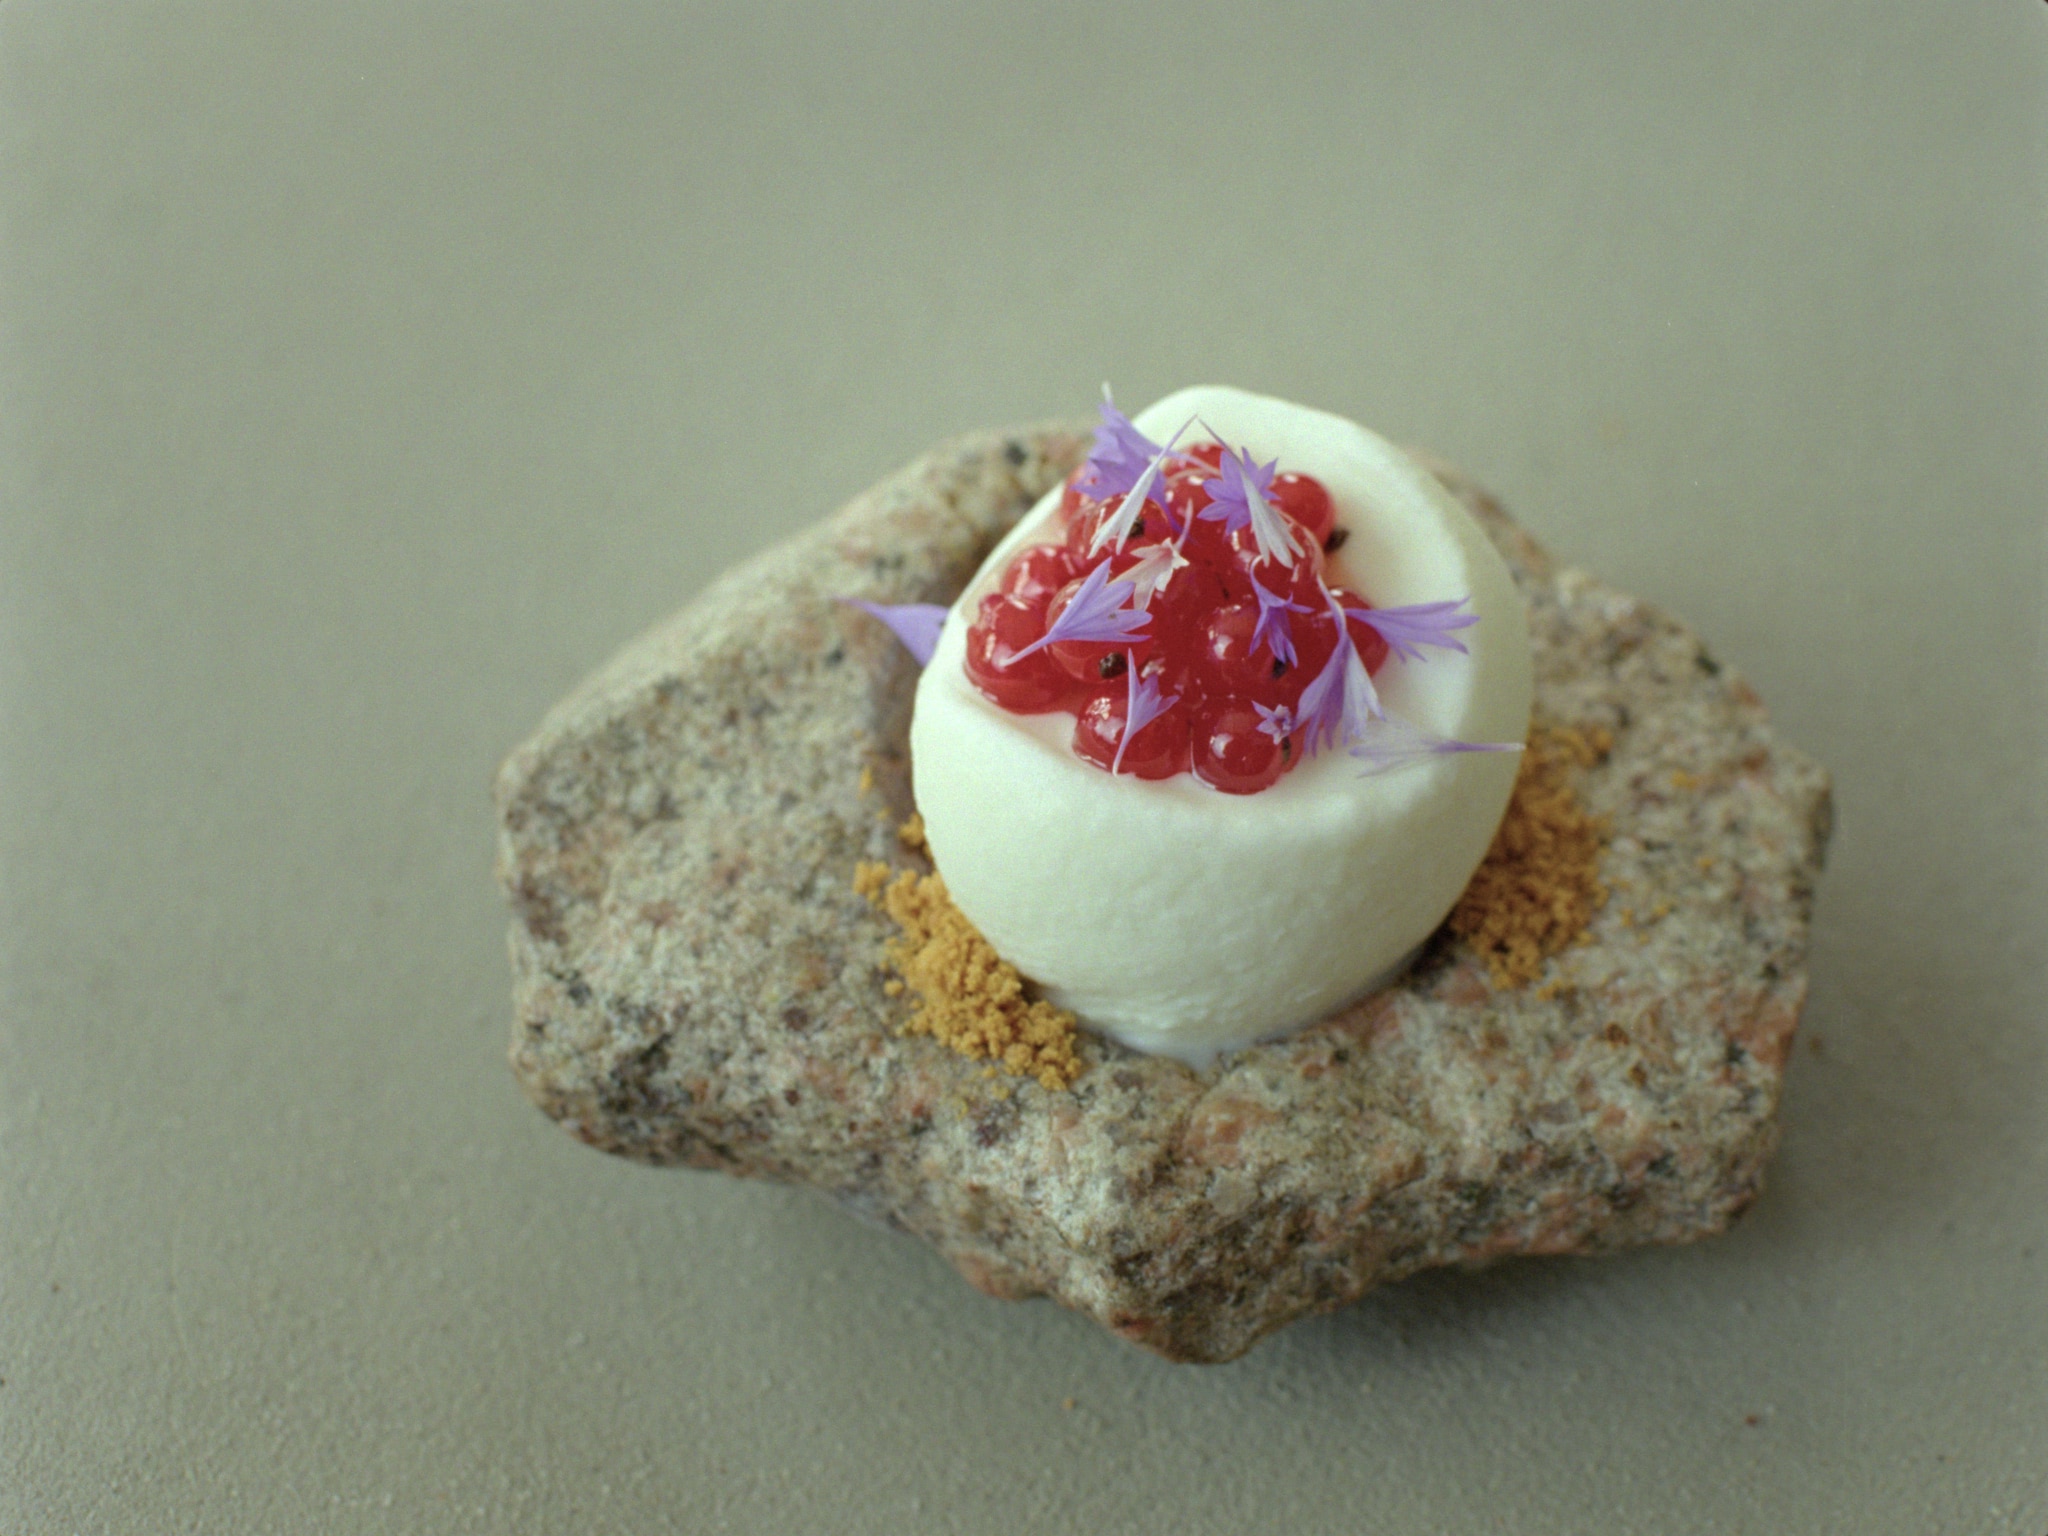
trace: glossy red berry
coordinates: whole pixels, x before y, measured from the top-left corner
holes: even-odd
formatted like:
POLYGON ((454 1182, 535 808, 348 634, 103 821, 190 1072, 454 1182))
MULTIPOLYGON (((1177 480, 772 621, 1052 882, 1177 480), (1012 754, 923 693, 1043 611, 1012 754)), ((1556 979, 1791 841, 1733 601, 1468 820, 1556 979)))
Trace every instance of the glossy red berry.
MULTIPOLYGON (((1060 710, 1076 715, 1072 748, 1084 759, 1106 769, 1116 759, 1127 707, 1129 666, 1174 703, 1137 733, 1123 753, 1119 771, 1148 780, 1188 771, 1225 793, 1252 793, 1269 786, 1296 763, 1300 736, 1278 741, 1264 731, 1258 706, 1296 708, 1303 692, 1336 651, 1340 632, 1322 583, 1340 580, 1339 567, 1324 557, 1335 514, 1327 491, 1309 476, 1277 475, 1270 497, 1294 536, 1293 562, 1262 558, 1249 530, 1196 516, 1210 501, 1201 484, 1216 475, 1223 451, 1214 443, 1198 445, 1181 457, 1166 479, 1166 507, 1147 503, 1117 550, 1094 548, 1097 533, 1122 500, 1104 502, 1068 487, 1061 497, 1058 542, 1021 549, 1003 573, 1001 591, 984 599, 969 635, 967 670, 976 687, 1000 705, 1023 714, 1060 710), (1086 574, 1108 559, 1113 581, 1145 562, 1151 574, 1171 573, 1149 593, 1146 625, 1123 642, 1067 641, 1001 665, 1041 636, 1070 603, 1086 574), (1269 637, 1254 645, 1260 609, 1252 584, 1254 578, 1270 597, 1300 605, 1286 619, 1297 660, 1283 663, 1269 637), (1165 566, 1160 544, 1170 543, 1184 563, 1165 566)), ((1378 670, 1388 651, 1371 626, 1354 620, 1347 631, 1369 669, 1378 670)), ((1335 590, 1345 607, 1366 607, 1358 593, 1335 590)))
POLYGON ((1010 659, 1044 634, 1044 608, 996 593, 984 598, 975 623, 968 630, 965 667, 969 679, 986 698, 1013 713, 1045 713, 1065 707, 1073 681, 1059 669, 1045 649, 1016 660, 1010 659))
POLYGON ((1191 766, 1196 776, 1222 792, 1237 794, 1255 793, 1275 783, 1292 765, 1293 751, 1291 739, 1276 740, 1260 728, 1262 718, 1247 698, 1222 694, 1202 701, 1193 714, 1191 732, 1191 766))
MULTIPOLYGON (((1146 780, 1166 779, 1189 768, 1189 714, 1183 702, 1178 702, 1136 732, 1116 771, 1146 780)), ((1072 746, 1078 756, 1107 770, 1115 760, 1126 717, 1127 693, 1122 687, 1091 696, 1077 717, 1072 746)))
POLYGON ((1302 526, 1312 540, 1320 547, 1327 541, 1335 526, 1335 508, 1327 490, 1320 482, 1310 477, 1294 473, 1283 473, 1276 476, 1271 489, 1270 498, 1276 507, 1302 526))
POLYGON ((1034 545, 1019 553, 1003 576, 1001 587, 1003 593, 1037 605, 1045 605, 1075 574, 1073 563, 1067 551, 1061 545, 1034 545))
POLYGON ((1203 631, 1203 648, 1196 670, 1204 693, 1264 697, 1268 685, 1277 677, 1278 659, 1265 640, 1253 645, 1258 622, 1258 606, 1253 600, 1238 600, 1214 608, 1203 631))

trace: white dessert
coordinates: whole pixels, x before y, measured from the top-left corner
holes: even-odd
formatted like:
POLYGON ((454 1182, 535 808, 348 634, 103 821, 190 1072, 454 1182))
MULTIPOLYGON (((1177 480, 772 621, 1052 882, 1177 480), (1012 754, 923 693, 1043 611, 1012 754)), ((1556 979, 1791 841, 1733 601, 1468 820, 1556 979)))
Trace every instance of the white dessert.
MULTIPOLYGON (((976 605, 1021 544, 1058 537, 1056 489, 998 547, 952 609, 919 685, 910 735, 915 795, 934 860, 956 904, 1006 958, 1084 1023, 1134 1048, 1202 1064, 1215 1054, 1315 1022, 1390 978, 1451 909, 1489 845, 1512 788, 1520 756, 1506 751, 1435 756, 1371 776, 1341 750, 1325 750, 1258 794, 1221 794, 1186 774, 1152 783, 1105 772, 1073 755, 1071 714, 1018 716, 982 698, 963 671, 965 635, 976 605)), ((1381 608, 1468 596, 1479 622, 1459 634, 1470 654, 1433 650, 1423 662, 1391 659, 1374 679, 1387 714, 1442 737, 1471 742, 1522 742, 1534 690, 1524 612, 1505 565, 1477 524, 1423 467, 1368 430, 1321 411, 1224 387, 1197 387, 1168 396, 1133 419, 1156 442, 1198 415, 1183 448, 1218 433, 1231 445, 1323 482, 1349 535, 1340 560, 1368 601, 1381 608)))

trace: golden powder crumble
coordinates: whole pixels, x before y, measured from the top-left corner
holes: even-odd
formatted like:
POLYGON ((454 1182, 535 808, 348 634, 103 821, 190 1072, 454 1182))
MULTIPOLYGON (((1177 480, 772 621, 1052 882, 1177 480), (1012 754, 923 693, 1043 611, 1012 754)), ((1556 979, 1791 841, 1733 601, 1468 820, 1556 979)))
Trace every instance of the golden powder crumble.
POLYGON ((1604 729, 1556 728, 1537 732, 1530 740, 1503 821, 1488 852, 1447 921, 1452 932, 1468 941, 1484 958, 1495 986, 1522 986, 1539 976, 1545 960, 1581 938, 1592 917, 1608 898, 1597 872, 1606 834, 1605 824, 1585 810, 1572 786, 1572 769, 1594 766, 1611 750, 1612 736, 1604 729))
MULTIPOLYGON (((893 870, 886 862, 862 861, 855 870, 854 890, 889 914, 903 932, 889 943, 886 957, 903 979, 890 985, 897 994, 907 986, 918 1002, 902 1032, 928 1035, 971 1059, 992 1061, 1014 1076, 1032 1077, 1049 1090, 1068 1087, 1081 1073, 1074 1015, 1041 1000, 1027 1000, 1020 972, 1001 957, 952 902, 940 875, 893 870)), ((898 832, 906 847, 923 848, 922 820, 914 816, 898 832)))

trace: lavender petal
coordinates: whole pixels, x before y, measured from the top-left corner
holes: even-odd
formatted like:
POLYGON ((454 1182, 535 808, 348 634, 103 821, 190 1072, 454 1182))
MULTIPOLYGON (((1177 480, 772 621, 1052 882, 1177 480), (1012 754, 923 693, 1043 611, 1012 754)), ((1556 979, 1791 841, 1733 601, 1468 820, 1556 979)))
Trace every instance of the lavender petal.
POLYGON ((1254 653, 1262 642, 1266 643, 1274 656, 1290 667, 1297 664, 1298 658, 1291 636, 1289 613, 1308 613, 1313 611, 1310 607, 1276 595, 1266 590, 1254 575, 1250 579, 1259 612, 1249 649, 1254 653))
POLYGON ((1115 405, 1105 382, 1103 403, 1100 409, 1101 420, 1095 432, 1094 445, 1076 485, 1102 501, 1131 491, 1160 448, 1145 437, 1115 405))
POLYGON ((1364 774, 1370 776, 1435 756, 1481 752, 1521 752, 1522 743, 1471 743, 1447 738, 1386 716, 1379 716, 1350 748, 1349 755, 1365 764, 1364 774))
POLYGON ((889 628, 922 666, 928 664, 934 651, 948 610, 945 606, 929 604, 884 605, 856 599, 840 599, 845 603, 869 613, 889 628))
POLYGON ((1424 660, 1420 647, 1432 646, 1469 654, 1467 647, 1452 634, 1479 622, 1477 614, 1458 611, 1470 601, 1469 597, 1382 609, 1347 609, 1345 613, 1374 629, 1397 657, 1409 661, 1424 660))
POLYGON ((1153 500, 1165 513, 1167 495, 1164 468, 1176 444, 1195 420, 1191 417, 1154 455, 1132 485, 1117 510, 1098 527, 1090 545, 1091 554, 1100 552, 1106 544, 1120 551, 1129 537, 1146 501, 1153 500))
POLYGON ((1050 644, 1065 642, 1120 643, 1136 638, 1150 617, 1145 611, 1131 606, 1136 591, 1130 581, 1108 581, 1110 561, 1104 558, 1089 574, 1071 601, 1040 638, 1010 655, 1001 665, 1007 666, 1050 644))
POLYGON ((1343 746, 1360 739, 1372 722, 1385 716, 1375 688, 1349 636, 1342 609, 1332 597, 1328 604, 1338 626, 1338 642, 1329 660, 1300 696, 1300 718, 1306 730, 1304 749, 1311 756, 1324 745, 1343 746))
POLYGON ((1150 678, 1140 678, 1140 669, 1135 657, 1126 653, 1127 699, 1126 719, 1110 769, 1112 775, 1118 772, 1125 747, 1134 736, 1179 700, 1177 694, 1162 701, 1158 684, 1150 678))
POLYGON ((1260 466, 1247 450, 1233 450, 1225 446, 1217 478, 1202 482, 1212 501, 1201 516, 1224 521, 1228 532, 1249 524, 1261 561, 1271 560, 1289 567, 1301 553, 1282 517, 1267 500, 1278 460, 1260 466))

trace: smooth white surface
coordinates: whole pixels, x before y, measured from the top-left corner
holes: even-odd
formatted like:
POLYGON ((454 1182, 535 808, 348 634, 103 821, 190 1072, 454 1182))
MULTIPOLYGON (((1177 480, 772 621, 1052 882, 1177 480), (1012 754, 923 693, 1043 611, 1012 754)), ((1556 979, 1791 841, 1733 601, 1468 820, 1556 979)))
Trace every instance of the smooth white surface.
POLYGON ((0 6, 0 1531, 22 1536, 679 1533, 1680 1536, 2043 1536, 2048 1527, 2048 659, 2042 647, 2048 472, 2048 6, 1837 3, 1090 7, 113 5, 0 6), (1135 401, 1211 376, 1330 406, 1472 469, 1556 554, 1688 619, 1835 775, 1838 813, 1779 1151, 1760 1204, 1729 1237, 1693 1247, 1418 1277, 1212 1369, 1166 1366, 1050 1305, 988 1301, 925 1249, 796 1191, 622 1165, 573 1142, 524 1103, 503 1065, 511 1014, 488 790, 495 764, 585 672, 744 555, 803 527, 949 432, 1091 411, 1105 375, 1135 401))
MULTIPOLYGON (((977 605, 1021 546, 1051 537, 1059 496, 1053 491, 995 551, 953 607, 919 687, 911 734, 916 797, 937 866, 959 908, 1053 1000, 1132 1047, 1193 1061, 1321 1019, 1383 977, 1444 918, 1490 841, 1516 775, 1515 753, 1449 755, 1368 776, 1344 752, 1325 750, 1256 795, 1221 795, 1187 774, 1152 782, 1107 774, 1070 751, 1071 715, 1017 716, 988 702, 964 675, 965 633, 977 605)), ((1391 717, 1456 740, 1518 743, 1526 735, 1532 687, 1525 621, 1510 575, 1481 530, 1420 465, 1363 427, 1320 410, 1222 386, 1181 389, 1133 418, 1157 442, 1194 416, 1232 445, 1323 482, 1350 537, 1342 555, 1356 585, 1379 608, 1469 596, 1480 623, 1460 633, 1468 654, 1436 650, 1421 664, 1391 659, 1376 681, 1391 717)), ((1213 440, 1198 427, 1185 444, 1213 440)))

